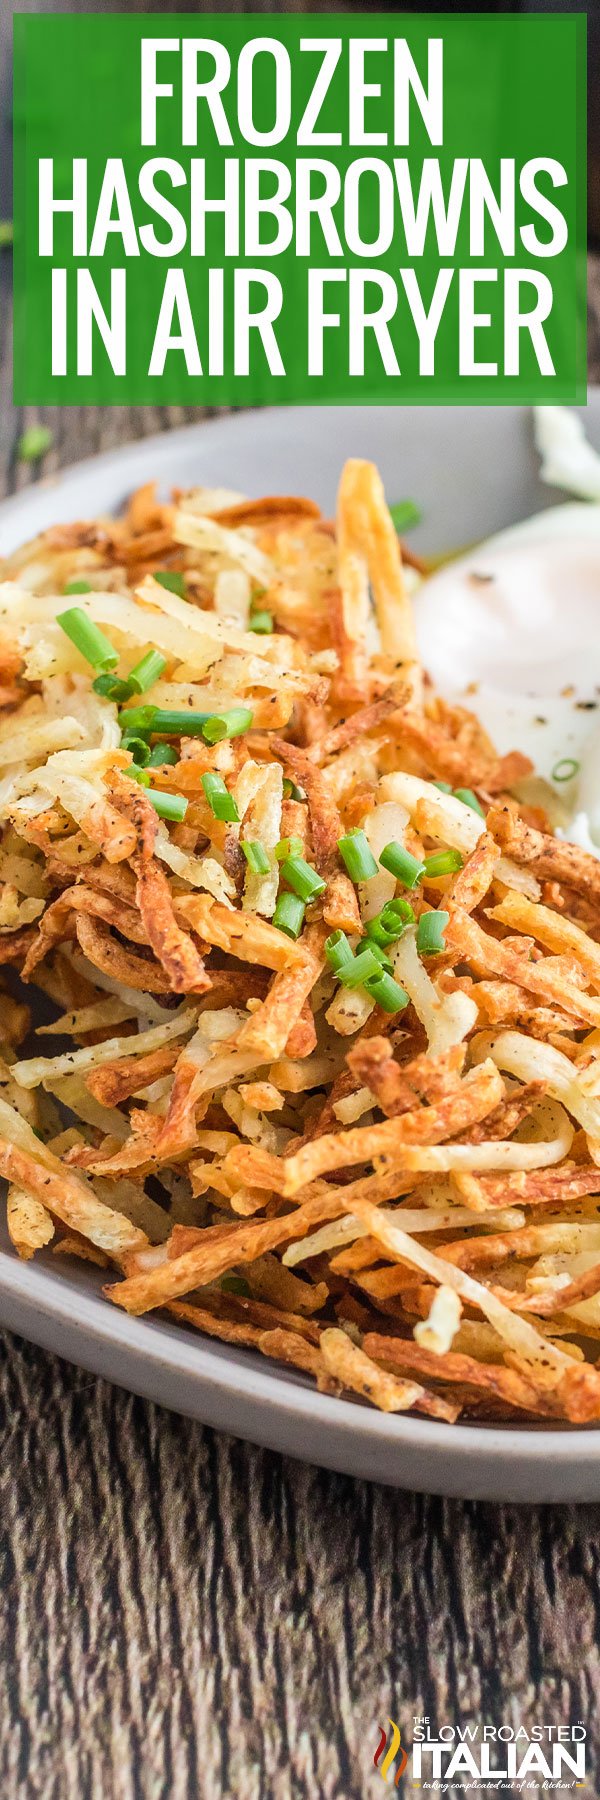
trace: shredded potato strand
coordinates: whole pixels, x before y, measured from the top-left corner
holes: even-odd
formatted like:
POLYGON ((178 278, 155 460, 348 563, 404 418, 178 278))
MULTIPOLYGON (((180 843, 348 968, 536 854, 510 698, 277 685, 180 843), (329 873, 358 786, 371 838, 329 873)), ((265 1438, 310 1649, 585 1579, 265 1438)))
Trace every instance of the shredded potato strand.
POLYGON ((161 501, 152 482, 133 495, 121 517, 56 525, 0 563, 0 624, 3 636, 0 732, 0 966, 0 1154, 10 1243, 19 1258, 66 1256, 103 1267, 108 1300, 134 1315, 163 1310, 185 1327, 270 1358, 321 1389, 395 1414, 415 1409, 427 1418, 598 1422, 600 1410, 600 864, 552 834, 542 808, 522 801, 529 766, 517 747, 501 758, 474 717, 434 693, 419 663, 410 597, 424 575, 398 541, 375 466, 355 458, 342 471, 335 521, 323 520, 315 501, 204 487, 161 501), (100 632, 113 648, 114 674, 100 680, 86 653, 100 632), (83 628, 68 636, 59 621, 74 582, 83 628), (153 650, 158 678, 140 694, 135 666, 153 650))

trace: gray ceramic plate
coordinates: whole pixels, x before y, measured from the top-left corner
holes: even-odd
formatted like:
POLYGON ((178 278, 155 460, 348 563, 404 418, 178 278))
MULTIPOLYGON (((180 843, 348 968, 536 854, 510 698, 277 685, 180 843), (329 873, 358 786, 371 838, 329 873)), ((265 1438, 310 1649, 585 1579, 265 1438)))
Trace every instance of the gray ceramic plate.
MULTIPOLYGON (((0 1322, 42 1346, 184 1414, 300 1458, 396 1486, 468 1497, 539 1502, 600 1499, 600 1429, 556 1431, 440 1425, 426 1420, 381 1415, 359 1405, 319 1395, 305 1381, 246 1352, 222 1346, 157 1319, 133 1320, 101 1299, 99 1279, 73 1266, 61 1271, 51 1256, 26 1265, 4 1250, 0 1254, 0 1322)), ((538 482, 529 414, 521 409, 287 409, 234 416, 139 442, 66 471, 57 482, 40 484, 0 507, 0 554, 47 525, 116 508, 134 486, 156 477, 161 483, 226 485, 249 492, 307 492, 331 510, 341 463, 348 454, 365 455, 378 461, 390 500, 412 497, 421 505, 425 519, 413 538, 431 551, 475 540, 553 502, 538 482)), ((600 448, 600 389, 591 395, 586 422, 600 448)))

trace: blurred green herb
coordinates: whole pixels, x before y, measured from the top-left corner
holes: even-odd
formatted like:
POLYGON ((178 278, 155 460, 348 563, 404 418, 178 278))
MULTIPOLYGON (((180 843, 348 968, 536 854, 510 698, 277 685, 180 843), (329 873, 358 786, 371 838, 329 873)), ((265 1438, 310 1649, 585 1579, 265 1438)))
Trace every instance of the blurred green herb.
POLYGON ((390 505, 389 510, 395 529, 398 534, 419 523, 422 517, 421 511, 413 501, 407 500, 390 505))
POLYGON ((17 457, 20 462, 36 462, 43 458, 52 445, 53 441, 53 435, 49 427, 42 425, 34 425, 24 431, 17 444, 17 457))

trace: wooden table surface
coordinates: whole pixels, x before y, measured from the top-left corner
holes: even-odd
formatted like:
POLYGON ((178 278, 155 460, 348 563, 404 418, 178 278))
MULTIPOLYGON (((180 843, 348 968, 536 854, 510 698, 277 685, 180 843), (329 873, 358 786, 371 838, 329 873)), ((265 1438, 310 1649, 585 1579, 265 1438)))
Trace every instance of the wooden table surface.
MULTIPOLYGON (((528 1509, 438 1500, 387 1490, 301 1465, 175 1417, 5 1334, 0 1337, 0 1689, 0 1794, 3 1800, 284 1800, 369 1800, 383 1791, 372 1761, 381 1725, 392 1714, 409 1736, 414 1713, 440 1724, 582 1722, 600 1749, 600 1507, 528 1509)), ((101 413, 82 409, 45 413, 55 440, 44 470, 196 416, 193 412, 113 409, 101 413)), ((3 254, 0 269, 0 492, 10 492, 32 479, 32 471, 15 461, 15 443, 26 419, 11 409, 10 258, 3 254)), ((590 373, 600 378, 600 259, 590 265, 590 373)))

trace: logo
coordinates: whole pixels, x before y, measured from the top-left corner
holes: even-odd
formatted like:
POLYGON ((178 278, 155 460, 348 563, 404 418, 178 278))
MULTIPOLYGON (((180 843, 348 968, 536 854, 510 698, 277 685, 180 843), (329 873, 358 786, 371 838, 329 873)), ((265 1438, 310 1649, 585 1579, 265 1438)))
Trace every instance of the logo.
MULTIPOLYGON (((530 1725, 486 1722, 457 1725, 445 1722, 438 1727, 428 1716, 414 1717, 409 1772, 417 1787, 445 1796, 451 1784, 463 1794, 489 1794, 492 1800, 508 1792, 526 1797, 539 1793, 540 1776, 545 1792, 567 1795, 586 1785, 586 1731, 582 1721, 561 1725, 543 1723, 530 1725)), ((391 1775, 396 1789, 409 1765, 409 1755, 402 1745, 400 1726, 389 1716, 386 1729, 379 1724, 379 1741, 372 1762, 385 1783, 391 1775)))
MULTIPOLYGON (((379 1770, 383 1780, 387 1781, 388 1773, 400 1750, 400 1760, 395 1777, 394 1786, 398 1787, 399 1782, 406 1768, 408 1760, 407 1753, 401 1745, 401 1735, 399 1727, 391 1717, 387 1722, 391 1728, 391 1735, 389 1744, 379 1770)), ((381 1735, 378 1747, 374 1756, 374 1766, 378 1767, 382 1751, 387 1744, 388 1734, 384 1728, 379 1727, 381 1735)))

